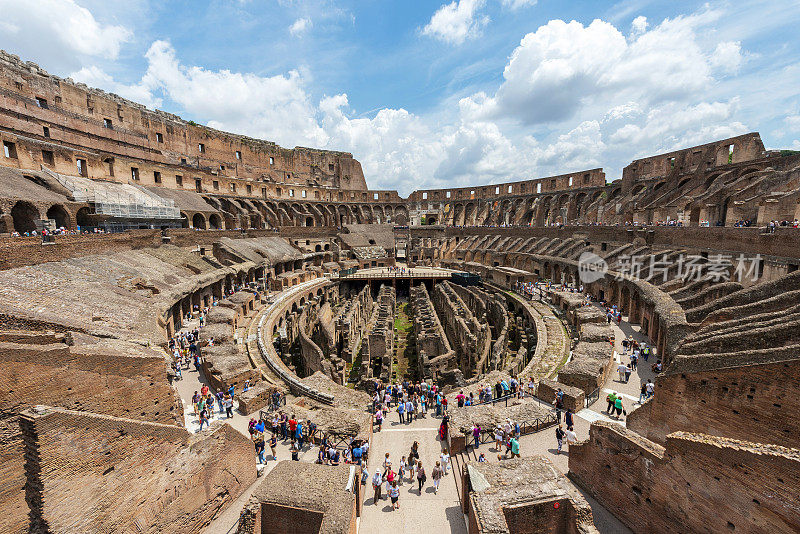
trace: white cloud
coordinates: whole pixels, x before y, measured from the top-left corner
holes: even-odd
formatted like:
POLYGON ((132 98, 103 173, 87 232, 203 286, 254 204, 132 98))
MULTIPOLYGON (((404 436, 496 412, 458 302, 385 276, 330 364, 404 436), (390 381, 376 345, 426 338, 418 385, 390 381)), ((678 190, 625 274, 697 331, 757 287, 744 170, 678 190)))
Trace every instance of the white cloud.
POLYGON ((530 7, 536 4, 538 0, 502 0, 503 7, 508 8, 514 10, 520 9, 526 7, 530 7))
POLYGON ((729 41, 718 43, 710 58, 710 63, 712 67, 718 68, 723 71, 729 73, 736 73, 739 69, 743 60, 741 50, 741 43, 729 41))
POLYGON ((290 146, 297 144, 316 145, 325 145, 329 139, 314 118, 315 110, 309 99, 300 73, 296 71, 270 77, 262 77, 247 73, 235 73, 227 70, 211 71, 195 66, 188 67, 181 65, 172 46, 166 41, 155 41, 146 54, 149 65, 142 83, 151 88, 163 90, 166 96, 196 117, 203 117, 210 126, 275 141, 290 146))
POLYGON ((489 22, 489 17, 478 13, 484 5, 486 0, 455 0, 449 4, 442 5, 433 15, 428 23, 422 30, 423 34, 451 44, 462 44, 465 40, 475 38, 480 35, 481 31, 489 22))
POLYGON ((790 132, 800 132, 800 115, 791 115, 784 118, 784 122, 786 123, 787 127, 790 132))
POLYGON ((714 68, 735 68, 735 58, 739 53, 738 44, 732 43, 719 47, 713 52, 701 46, 699 36, 705 26, 717 19, 718 13, 707 10, 698 14, 667 19, 647 32, 646 20, 639 18, 634 22, 634 32, 628 40, 613 24, 597 19, 587 26, 575 21, 553 20, 525 36, 512 54, 503 74, 504 80, 494 95, 478 94, 467 98, 461 107, 470 109, 474 116, 486 119, 510 118, 524 124, 550 123, 569 119, 580 109, 632 101, 646 106, 665 101, 680 101, 697 94, 712 84, 714 68))
POLYGON ((84 56, 116 60, 123 44, 132 38, 132 32, 124 26, 115 24, 104 24, 97 20, 92 13, 72 0, 38 0, 34 2, 21 2, 17 0, 0 0, 0 10, 4 22, 0 26, 0 39, 14 44, 13 51, 24 56, 34 58, 48 58, 48 68, 59 68, 74 69, 82 67, 79 56, 84 56))
POLYGON ((312 25, 311 19, 307 18, 299 18, 290 26, 289 30, 290 34, 296 36, 303 33, 309 29, 312 25))
MULTIPOLYGON (((716 38, 707 29, 719 16, 707 8, 698 14, 668 19, 651 26, 643 16, 636 19, 628 36, 611 24, 598 19, 585 26, 577 22, 552 21, 523 37, 507 62, 501 85, 457 100, 443 100, 434 111, 419 115, 404 109, 382 108, 370 118, 359 116, 351 109, 347 94, 312 98, 313 69, 299 69, 272 76, 208 69, 182 62, 174 48, 166 41, 154 41, 146 54, 147 72, 137 84, 118 83, 92 60, 70 70, 74 78, 154 107, 164 98, 181 112, 212 127, 277 142, 284 146, 304 145, 352 152, 361 162, 371 188, 397 189, 404 195, 417 188, 463 186, 545 176, 604 166, 610 179, 617 178, 619 169, 633 158, 719 139, 748 131, 738 112, 742 101, 733 94, 719 96, 712 92, 719 80, 738 68, 735 57, 742 55, 741 46, 728 35, 716 38)), ((480 32, 488 19, 481 15, 486 0, 458 0, 440 7, 422 33, 457 45, 480 32)), ((785 120, 785 127, 800 130, 800 119, 795 110, 785 120)))
POLYGON ((631 26, 633 35, 639 35, 645 32, 648 25, 647 18, 643 16, 637 16, 632 22, 631 26))
POLYGON ((647 114, 615 131, 608 136, 610 142, 622 146, 660 147, 666 149, 670 149, 689 146, 712 139, 720 139, 746 133, 747 129, 742 123, 732 120, 739 105, 739 100, 735 98, 727 102, 703 102, 695 105, 685 106, 671 103, 651 109, 647 114))
POLYGON ((69 76, 76 81, 84 83, 89 86, 99 88, 147 106, 154 110, 162 105, 162 99, 154 97, 150 88, 144 83, 140 83, 132 85, 127 85, 117 82, 109 75, 97 66, 84 67, 69 76))

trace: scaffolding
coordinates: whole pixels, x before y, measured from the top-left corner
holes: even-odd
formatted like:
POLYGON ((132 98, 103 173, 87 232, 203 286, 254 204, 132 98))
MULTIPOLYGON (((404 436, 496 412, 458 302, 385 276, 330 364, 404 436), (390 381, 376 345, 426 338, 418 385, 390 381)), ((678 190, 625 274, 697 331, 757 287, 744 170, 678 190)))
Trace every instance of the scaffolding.
POLYGON ((83 177, 63 175, 42 167, 42 170, 70 191, 72 198, 77 202, 85 202, 92 206, 95 214, 108 216, 116 219, 137 220, 181 220, 181 215, 173 200, 163 198, 136 184, 127 184, 97 181, 83 177))

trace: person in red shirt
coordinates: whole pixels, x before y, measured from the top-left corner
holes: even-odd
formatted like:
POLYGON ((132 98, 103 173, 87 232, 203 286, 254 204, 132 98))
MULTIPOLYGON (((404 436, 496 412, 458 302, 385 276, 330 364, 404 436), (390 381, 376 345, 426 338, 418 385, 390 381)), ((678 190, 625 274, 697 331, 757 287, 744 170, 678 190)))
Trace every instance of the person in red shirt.
POLYGON ((294 444, 296 437, 297 421, 294 414, 292 414, 288 422, 290 436, 292 444, 294 444))
POLYGON ((204 384, 201 388, 201 394, 203 397, 207 397, 209 391, 209 387, 208 386, 204 384))

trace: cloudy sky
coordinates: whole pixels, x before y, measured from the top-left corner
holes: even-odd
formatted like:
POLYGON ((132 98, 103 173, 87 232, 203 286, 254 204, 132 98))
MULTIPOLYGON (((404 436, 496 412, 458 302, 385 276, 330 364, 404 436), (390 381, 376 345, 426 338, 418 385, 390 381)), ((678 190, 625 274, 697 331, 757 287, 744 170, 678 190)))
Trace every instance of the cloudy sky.
POLYGON ((275 141, 286 147, 307 146, 349 151, 362 162, 369 186, 408 193, 415 188, 461 186, 540 177, 601 166, 612 181, 632 159, 758 130, 768 148, 800 148, 800 43, 796 30, 800 21, 800 0, 702 2, 630 0, 613 2, 546 0, 211 0, 0 0, 0 47, 50 71, 217 128, 275 141))

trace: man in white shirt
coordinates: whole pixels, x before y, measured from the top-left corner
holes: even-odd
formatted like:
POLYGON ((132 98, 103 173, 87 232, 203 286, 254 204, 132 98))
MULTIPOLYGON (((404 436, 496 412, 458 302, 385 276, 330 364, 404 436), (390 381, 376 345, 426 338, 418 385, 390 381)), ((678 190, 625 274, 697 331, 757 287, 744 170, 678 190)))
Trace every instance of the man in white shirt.
POLYGON ((445 476, 448 472, 449 460, 449 455, 443 450, 440 456, 441 460, 441 467, 445 476))
POLYGON ((625 382, 625 376, 626 368, 625 364, 621 363, 618 366, 618 370, 619 378, 620 382, 625 382))

